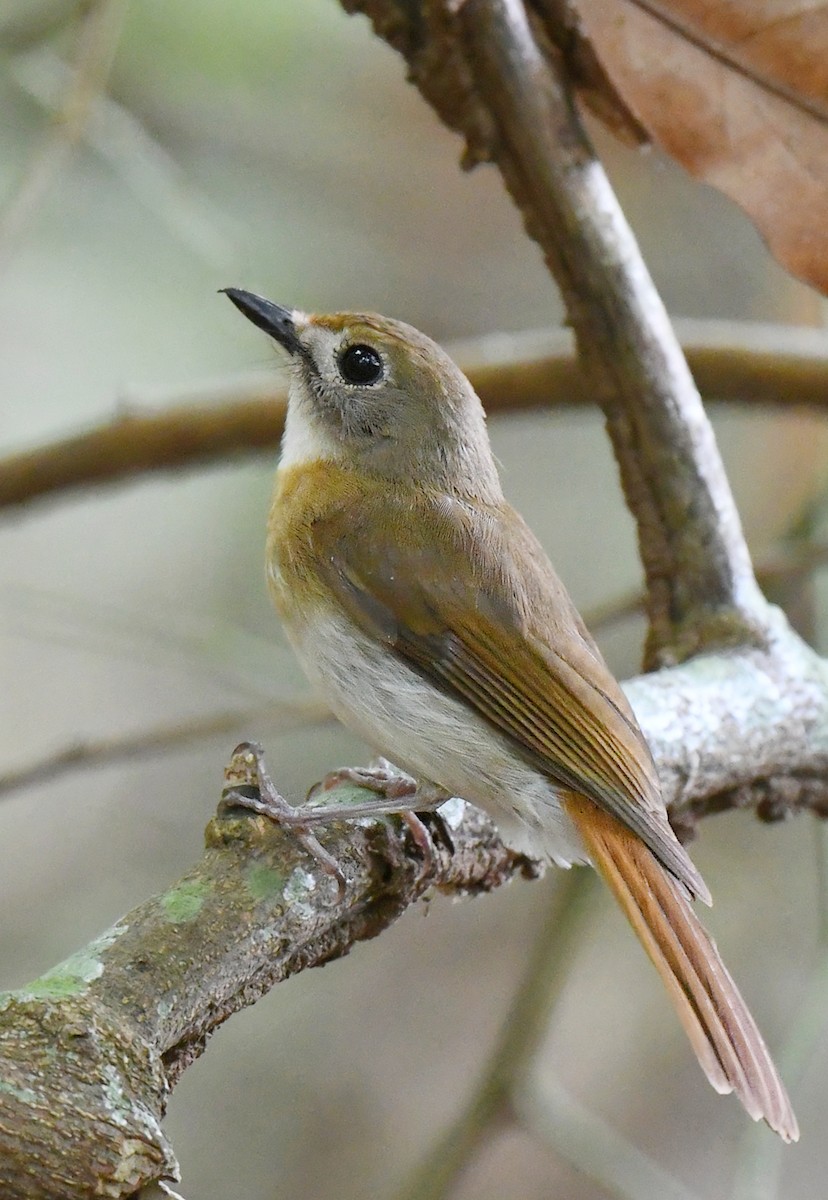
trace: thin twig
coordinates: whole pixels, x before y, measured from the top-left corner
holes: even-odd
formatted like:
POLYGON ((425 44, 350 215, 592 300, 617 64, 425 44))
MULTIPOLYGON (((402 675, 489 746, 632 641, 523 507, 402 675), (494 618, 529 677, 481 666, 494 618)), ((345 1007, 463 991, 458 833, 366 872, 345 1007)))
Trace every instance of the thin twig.
POLYGON ((602 1195, 618 1200, 701 1200, 697 1196, 594 1113, 575 1100, 553 1079, 536 1079, 531 1087, 515 1095, 514 1105, 520 1124, 529 1132, 549 1145, 555 1154, 600 1187, 602 1195))
POLYGON ((398 1200, 442 1200, 473 1157, 482 1140, 496 1125, 510 1116, 513 1091, 522 1085, 566 982, 578 939, 591 897, 594 880, 593 873, 575 869, 556 881, 524 975, 485 1070, 464 1110, 441 1136, 430 1152, 419 1164, 398 1195, 398 1200))
POLYGON ((315 699, 305 698, 290 701, 274 702, 251 709, 222 712, 172 725, 168 724, 129 735, 74 743, 25 766, 0 774, 0 799, 25 788, 50 782, 76 771, 82 771, 158 755, 206 739, 248 730, 252 725, 273 724, 277 734, 327 723, 334 719, 325 704, 315 699))
MULTIPOLYGON (((112 482, 153 471, 175 471, 276 450, 281 439, 287 394, 270 372, 244 375, 144 397, 131 393, 118 417, 88 431, 0 459, 0 509, 14 507, 67 490, 112 482), (164 406, 164 411, 140 411, 148 402, 164 406)), ((751 405, 767 404, 787 408, 828 408, 828 337, 820 331, 744 323, 679 321, 678 326, 691 366, 704 393, 711 398, 751 405)), ((571 334, 560 332, 489 336, 457 346, 455 354, 492 415, 537 408, 580 407, 595 403, 594 391, 578 367, 571 334)))
POLYGON ((0 464, 0 507, 9 507, 74 488, 92 486, 154 471, 180 470, 182 466, 231 461, 236 455, 275 450, 280 441, 285 411, 284 394, 271 384, 266 399, 243 399, 223 407, 197 410, 187 407, 152 415, 126 414, 85 433, 5 458, 0 464))
MULTIPOLYGON (((66 774, 162 754, 204 740, 270 722, 278 722, 278 732, 329 722, 334 719, 324 703, 308 698, 262 704, 248 709, 226 711, 188 722, 166 725, 133 735, 76 742, 23 767, 0 773, 0 798, 29 787, 63 778, 66 774)), ((763 585, 803 577, 828 560, 828 544, 797 545, 758 566, 757 577, 763 585)), ((595 635, 619 622, 644 611, 644 595, 639 592, 629 592, 584 612, 584 620, 595 635)))
POLYGON ((79 39, 77 64, 68 84, 64 100, 29 163, 18 187, 0 213, 0 269, 6 266, 19 245, 23 229, 32 218, 67 162, 72 151, 79 141, 96 97, 105 87, 111 70, 120 36, 127 0, 99 0, 84 18, 79 39))
POLYGON ((37 5, 26 10, 21 9, 8 15, 4 11, 0 29, 0 45, 7 54, 18 54, 26 51, 53 36, 71 22, 83 16, 93 8, 99 0, 56 0, 50 5, 37 5))
MULTIPOLYGON (((177 237, 211 267, 225 269, 236 260, 228 218, 218 213, 177 161, 128 108, 102 91, 90 101, 90 109, 80 135, 83 141, 108 164, 130 191, 177 237)), ((60 98, 72 76, 69 69, 54 51, 45 48, 37 54, 14 60, 9 67, 9 74, 23 92, 51 114, 59 110, 60 98)))
MULTIPOLYGON (((815 1052, 825 1032, 828 1008, 828 831, 824 821, 815 821, 813 826, 816 867, 817 897, 817 943, 815 961, 798 1008, 787 1023, 787 1034, 780 1050, 776 1056, 779 1067, 792 1091, 800 1082, 813 1062, 815 1052)), ((744 1132, 736 1167, 733 1200, 776 1200, 784 1194, 779 1186, 784 1163, 773 1138, 763 1137, 764 1131, 752 1126, 744 1132)))

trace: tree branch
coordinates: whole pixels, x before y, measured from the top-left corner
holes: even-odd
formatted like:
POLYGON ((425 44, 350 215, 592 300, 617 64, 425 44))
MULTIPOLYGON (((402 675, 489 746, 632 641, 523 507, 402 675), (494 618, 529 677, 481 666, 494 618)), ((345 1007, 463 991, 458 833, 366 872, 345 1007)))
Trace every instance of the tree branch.
POLYGON ((828 817, 828 664, 793 633, 779 609, 770 608, 769 649, 745 649, 739 653, 703 654, 675 669, 665 670, 630 681, 624 688, 653 752, 671 821, 681 837, 690 836, 700 816, 732 808, 754 806, 761 820, 776 821, 804 808, 828 817))
POLYGON ((685 362, 629 228, 578 117, 559 55, 519 0, 427 0, 421 5, 392 0, 341 0, 348 11, 362 11, 372 18, 377 32, 405 55, 413 80, 446 123, 466 137, 466 164, 488 160, 496 162, 533 238, 538 241, 563 294, 584 367, 606 415, 628 503, 636 519, 648 588, 648 665, 679 660, 706 646, 763 641, 767 609, 753 576, 738 517, 711 430, 685 362))
MULTIPOLYGON (((542 52, 520 0, 425 0, 353 0, 407 56, 419 85, 449 123, 465 132, 472 157, 494 157, 561 282, 593 388, 603 401, 631 508, 637 517, 649 587, 651 659, 676 657, 733 640, 741 649, 706 655, 628 684, 628 693, 656 758, 665 797, 684 836, 704 813, 754 802, 764 819, 776 819, 801 807, 828 814, 828 666, 798 640, 760 597, 712 435, 664 314, 571 104, 553 51, 542 52)), ((209 825, 204 858, 170 890, 148 901, 83 950, 27 987, 0 1000, 0 1193, 9 1200, 119 1198, 178 1172, 160 1124, 167 1090, 222 1021, 288 975, 345 954, 357 942, 376 935, 431 886, 454 892, 484 891, 537 866, 506 849, 485 816, 456 800, 427 821, 430 847, 424 861, 393 818, 333 826, 321 833, 327 849, 342 866, 346 880, 342 893, 289 835, 260 818, 224 812, 209 825)), ((138 428, 127 421, 99 433, 108 449, 134 461, 122 446, 138 428)), ((53 487, 66 486, 66 464, 57 452, 51 460, 53 487)), ((84 479, 94 470, 87 439, 74 439, 75 462, 86 454, 84 479)), ((182 460, 169 436, 163 445, 169 466, 182 460)), ((44 463, 28 459, 28 479, 44 463)))
MULTIPOLYGON (((330 827, 320 835, 348 878, 341 897, 329 876, 302 852, 294 838, 263 818, 229 813, 210 822, 203 859, 169 890, 139 906, 91 944, 25 988, 0 997, 0 1192, 5 1200, 86 1200, 93 1196, 126 1197, 159 1178, 177 1178, 177 1164, 160 1126, 169 1086, 202 1050, 213 1031, 233 1012, 252 1003, 279 980, 347 953, 356 942, 375 936, 431 886, 454 893, 487 891, 519 873, 534 874, 532 863, 504 847, 486 816, 457 800, 441 818, 429 818, 431 858, 425 866, 394 819, 330 827)), ((351 787, 334 797, 343 801, 360 793, 351 787)))
MULTIPOLYGON (((277 450, 281 438, 287 397, 269 373, 244 375, 150 398, 164 410, 142 413, 138 400, 113 420, 88 431, 0 459, 0 508, 14 508, 68 490, 114 482, 153 471, 175 471, 277 450)), ((768 405, 788 409, 828 410, 828 339, 822 330, 737 322, 684 320, 675 322, 690 366, 705 397, 751 406, 768 405)), ((457 345, 455 355, 491 415, 541 408, 583 407, 594 404, 595 394, 577 361, 571 333, 558 331, 486 336, 457 345)))
MULTIPOLYGON (((311 697, 298 697, 288 700, 275 700, 245 709, 222 711, 185 721, 170 723, 131 734, 72 742, 25 765, 0 771, 0 801, 19 790, 53 781, 71 773, 158 755, 210 738, 241 731, 252 724, 273 723, 280 732, 329 722, 335 719, 324 702, 311 697)), ((828 561, 828 544, 796 542, 760 562, 756 575, 764 591, 771 596, 778 592, 793 593, 804 578, 828 561)), ((595 634, 645 610, 645 597, 641 592, 629 591, 583 613, 586 626, 595 634)), ((776 599, 775 603, 785 608, 785 601, 776 599)))
MULTIPOLYGON (((344 895, 290 836, 262 818, 226 814, 209 824, 205 857, 171 889, 140 906, 95 942, 21 991, 0 998, 0 1192, 5 1200, 85 1200, 92 1195, 124 1197, 159 1177, 175 1177, 175 1160, 160 1128, 167 1088, 202 1050, 208 1037, 223 1020, 291 974, 345 954, 357 942, 376 935, 431 886, 452 892, 485 892, 518 874, 535 874, 536 865, 505 848, 485 815, 454 800, 438 816, 426 818, 431 848, 427 864, 393 818, 330 826, 320 833, 327 849, 344 868, 344 895)), ((828 816, 828 666, 791 634, 780 617, 772 631, 770 652, 755 648, 698 657, 677 667, 633 680, 626 689, 654 753, 671 814, 682 836, 691 833, 700 817, 727 807, 755 804, 761 817, 776 820, 804 807, 828 816)), ((358 789, 341 788, 335 799, 361 798, 358 789)))

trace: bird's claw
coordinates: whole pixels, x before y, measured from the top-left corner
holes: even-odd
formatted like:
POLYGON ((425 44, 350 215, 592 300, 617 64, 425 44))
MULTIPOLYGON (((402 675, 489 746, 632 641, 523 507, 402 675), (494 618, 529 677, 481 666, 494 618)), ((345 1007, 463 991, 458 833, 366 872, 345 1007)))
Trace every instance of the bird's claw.
POLYGON ((299 842, 328 874, 336 879, 341 899, 344 890, 345 878, 338 864, 309 830, 313 824, 400 813, 424 862, 423 874, 428 874, 433 864, 433 848, 428 831, 416 813, 420 811, 431 811, 448 798, 446 793, 433 785, 419 786, 414 779, 381 757, 369 768, 342 768, 329 774, 309 791, 307 800, 311 802, 340 785, 347 782, 376 794, 376 798, 362 803, 294 806, 288 803, 275 787, 266 769, 262 749, 257 743, 242 743, 236 749, 226 772, 227 786, 223 792, 221 808, 242 807, 296 831, 299 842))
POLYGON ((329 773, 309 790, 307 797, 308 802, 315 799, 322 793, 330 791, 344 783, 349 783, 372 792, 388 800, 399 800, 417 794, 417 783, 413 778, 395 767, 386 759, 379 757, 371 767, 343 767, 329 773))
POLYGON ((226 786, 223 791, 219 807, 220 812, 241 807, 272 820, 276 824, 294 829, 300 845, 336 883, 339 900, 343 899, 347 881, 339 864, 310 831, 300 809, 289 804, 275 786, 266 768, 262 747, 256 743, 246 742, 236 746, 225 774, 226 786))

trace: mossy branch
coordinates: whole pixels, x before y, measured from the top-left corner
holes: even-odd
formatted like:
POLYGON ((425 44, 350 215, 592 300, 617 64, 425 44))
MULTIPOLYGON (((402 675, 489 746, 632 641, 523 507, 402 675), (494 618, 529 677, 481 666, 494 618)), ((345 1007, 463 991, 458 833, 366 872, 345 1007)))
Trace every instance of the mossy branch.
MULTIPOLYGON (((206 850, 200 862, 171 888, 141 905, 93 943, 27 987, 0 1001, 0 1194, 6 1200, 83 1200, 95 1196, 123 1198, 159 1177, 175 1178, 176 1163, 160 1126, 167 1090, 223 1021, 289 975, 344 955, 358 942, 377 935, 431 887, 456 894, 489 891, 517 875, 534 875, 538 866, 505 847, 487 817, 459 800, 426 819, 431 848, 426 861, 397 818, 332 825, 319 835, 347 877, 343 893, 290 835, 262 818, 231 812, 218 816, 208 825, 206 850)), ((764 819, 779 819, 803 807, 828 814, 828 667, 778 619, 771 653, 756 648, 705 657, 628 683, 628 693, 656 756, 665 795, 679 833, 689 835, 700 817, 726 807, 754 805, 764 819)), ((359 789, 344 789, 327 799, 358 799, 359 789)))
MULTIPOLYGON (((0 998, 0 1194, 4 1200, 85 1200, 92 1197, 126 1198, 157 1178, 177 1178, 179 1168, 161 1127, 168 1090, 222 1022, 288 976, 346 954, 357 942, 376 936, 431 886, 453 893, 487 891, 517 874, 535 871, 530 861, 503 847, 492 824, 482 813, 458 801, 442 818, 427 818, 431 844, 430 862, 424 864, 396 818, 330 827, 320 837, 342 867, 347 881, 341 897, 333 880, 303 852, 294 838, 265 819, 230 811, 210 821, 203 858, 169 890, 141 904, 95 941, 24 988, 0 998)), ((343 801, 360 794, 354 788, 332 796, 343 801)))

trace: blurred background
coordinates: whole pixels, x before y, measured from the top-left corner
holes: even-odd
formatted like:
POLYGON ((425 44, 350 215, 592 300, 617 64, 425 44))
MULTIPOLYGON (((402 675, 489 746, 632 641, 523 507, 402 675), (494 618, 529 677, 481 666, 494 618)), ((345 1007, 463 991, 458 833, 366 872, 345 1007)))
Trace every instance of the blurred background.
MULTIPOLYGON (((7 452, 90 426, 125 408, 155 407, 231 373, 279 365, 267 342, 215 290, 237 284, 305 309, 370 308, 410 321, 441 341, 560 324, 562 304, 494 169, 459 171, 460 146, 405 81, 402 61, 332 0, 149 0, 92 5, 62 0, 4 0, 0 14, 0 437, 7 452), (76 62, 85 61, 85 80, 70 92, 76 62)), ((552 883, 551 879, 457 905, 438 898, 328 970, 300 975, 227 1024, 174 1091, 166 1123, 183 1168, 187 1200, 387 1197, 467 1097, 508 1006, 552 883)), ((268 603, 263 576, 263 532, 274 462, 264 458, 70 496, 4 516, 0 525, 0 775, 77 741, 110 738, 306 692, 268 603)), ((365 761, 366 749, 337 727, 287 733, 262 718, 242 730, 148 760, 79 773, 0 797, 0 986, 15 987, 41 972, 180 874, 197 857, 229 752, 242 735, 264 740, 276 780, 293 800, 331 767, 365 761)), ((616 1129, 697 1198, 727 1197, 773 1151, 772 1136, 708 1089, 652 971, 609 900, 598 894, 585 941, 546 1039, 540 1066, 545 1078, 616 1129)), ((773 1048, 799 1063, 792 1089, 804 1136, 799 1148, 783 1152, 781 1183, 761 1194, 811 1198, 824 1187, 828 1150, 821 1135, 828 1039, 801 1008, 826 949, 819 941, 821 833, 808 819, 766 829, 744 814, 707 820, 693 852, 717 900, 709 921, 773 1048)), ((626 149, 594 130, 616 187, 671 314, 815 325, 823 319, 819 300, 777 268, 740 212, 654 154, 626 149)), ((491 421, 507 493, 542 537, 581 610, 587 614, 640 584, 635 538, 598 413, 554 412, 491 421)), ((716 428, 753 551, 762 560, 795 530, 825 531, 826 425, 813 416, 713 409, 716 428)), ((455 1192, 457 1197, 595 1200, 608 1194, 552 1148, 517 1130, 492 1139, 455 1192)), ((638 670, 643 624, 633 617, 598 635, 612 667, 623 677, 638 670)), ((818 576, 807 607, 812 636, 826 650, 824 590, 818 576)))

